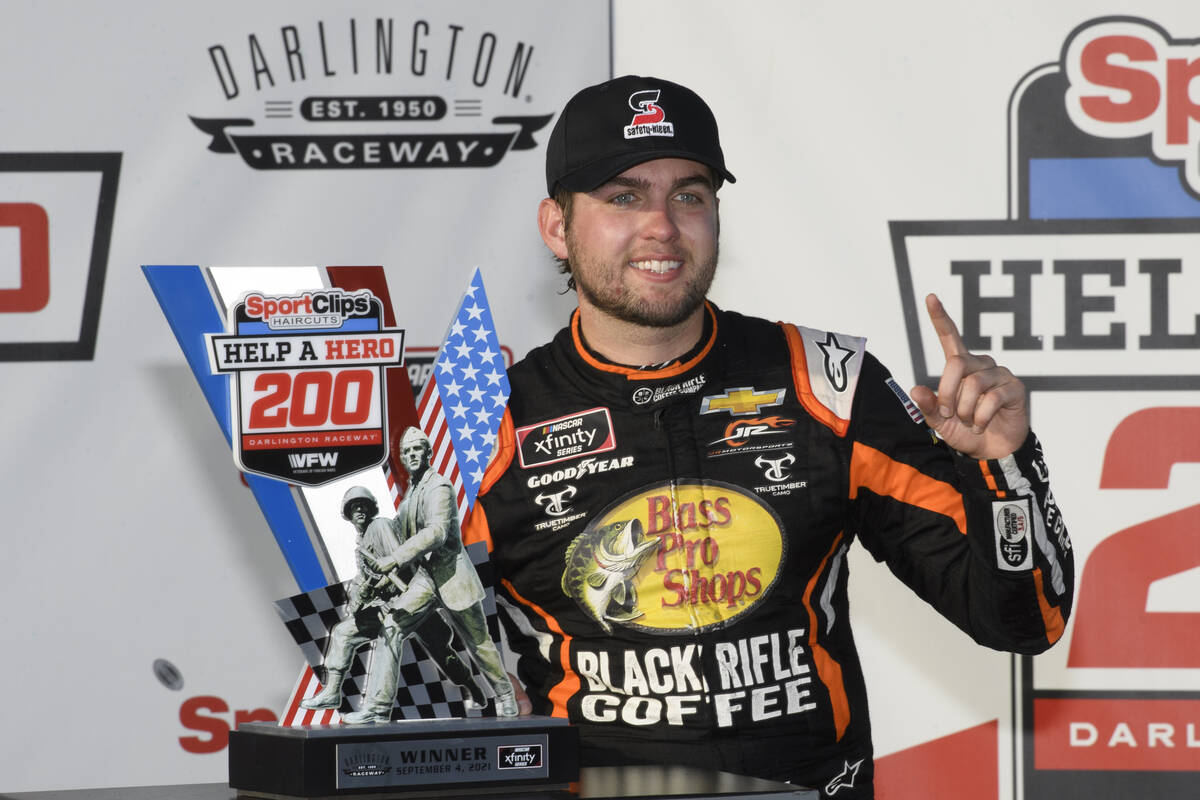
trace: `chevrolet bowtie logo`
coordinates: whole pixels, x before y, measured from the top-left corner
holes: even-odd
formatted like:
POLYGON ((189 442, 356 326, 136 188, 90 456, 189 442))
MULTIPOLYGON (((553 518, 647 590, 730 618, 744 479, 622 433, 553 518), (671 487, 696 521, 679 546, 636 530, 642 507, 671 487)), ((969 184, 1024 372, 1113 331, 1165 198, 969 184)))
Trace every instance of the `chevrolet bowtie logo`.
POLYGON ((700 412, 704 414, 727 410, 733 416, 757 415, 764 407, 781 405, 787 389, 779 389, 759 392, 752 387, 738 387, 726 390, 725 394, 703 397, 700 412))

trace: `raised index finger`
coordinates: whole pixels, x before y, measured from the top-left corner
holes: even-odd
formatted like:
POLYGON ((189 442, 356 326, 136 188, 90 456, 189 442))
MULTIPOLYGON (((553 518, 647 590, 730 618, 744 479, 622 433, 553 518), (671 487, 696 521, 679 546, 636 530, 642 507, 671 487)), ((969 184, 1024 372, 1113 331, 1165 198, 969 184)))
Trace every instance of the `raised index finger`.
POLYGON ((968 351, 955 323, 946 311, 936 294, 931 293, 925 297, 927 310, 932 323, 941 343, 942 348, 946 357, 957 355, 967 355, 968 351))

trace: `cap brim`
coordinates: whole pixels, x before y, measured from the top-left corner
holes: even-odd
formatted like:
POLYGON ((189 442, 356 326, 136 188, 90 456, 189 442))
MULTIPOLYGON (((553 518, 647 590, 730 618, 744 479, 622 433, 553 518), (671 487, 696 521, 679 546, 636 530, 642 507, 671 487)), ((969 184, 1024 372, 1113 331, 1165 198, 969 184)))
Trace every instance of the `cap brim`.
POLYGON ((626 170, 645 162, 666 158, 682 158, 704 164, 714 170, 720 181, 736 182, 736 178, 721 164, 690 151, 664 149, 622 154, 591 163, 559 178, 557 183, 569 191, 582 192, 590 192, 626 170))

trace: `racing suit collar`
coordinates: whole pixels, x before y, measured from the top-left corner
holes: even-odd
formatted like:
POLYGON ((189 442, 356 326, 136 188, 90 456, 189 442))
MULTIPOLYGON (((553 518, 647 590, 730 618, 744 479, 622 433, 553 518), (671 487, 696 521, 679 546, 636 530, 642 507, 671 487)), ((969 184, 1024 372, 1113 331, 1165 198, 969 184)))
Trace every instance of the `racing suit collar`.
POLYGON ((573 312, 570 324, 571 336, 577 356, 594 369, 623 376, 629 381, 650 381, 670 378, 686 373, 698 365, 711 350, 716 341, 717 329, 715 307, 710 301, 705 301, 705 310, 704 327, 699 341, 689 352, 678 358, 664 364, 651 367, 636 367, 617 364, 592 351, 587 345, 584 339, 580 323, 580 314, 578 308, 573 312))
POLYGON ((718 337, 720 330, 720 309, 706 301, 705 325, 700 340, 694 348, 680 358, 665 365, 644 369, 611 363, 587 348, 580 329, 578 311, 573 314, 570 324, 556 336, 552 346, 561 373, 580 386, 590 396, 604 399, 605 403, 615 408, 627 408, 636 412, 653 411, 670 402, 680 400, 699 391, 715 368, 711 360, 719 357, 718 337))

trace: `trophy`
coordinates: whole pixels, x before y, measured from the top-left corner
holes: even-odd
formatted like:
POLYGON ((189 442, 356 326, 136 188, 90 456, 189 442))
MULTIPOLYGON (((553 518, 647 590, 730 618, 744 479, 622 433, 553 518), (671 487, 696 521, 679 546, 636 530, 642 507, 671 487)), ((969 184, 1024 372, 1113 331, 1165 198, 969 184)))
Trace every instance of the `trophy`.
POLYGON ((299 585, 300 592, 275 604, 306 660, 279 723, 246 722, 229 737, 230 784, 241 796, 320 797, 372 793, 481 795, 562 789, 578 778, 577 732, 562 719, 519 717, 517 695, 505 666, 487 545, 462 534, 484 474, 509 392, 504 362, 479 271, 475 271, 431 365, 405 363, 405 331, 396 327, 382 267, 235 267, 145 266, 144 271, 299 585), (422 382, 416 401, 410 375, 422 382))

